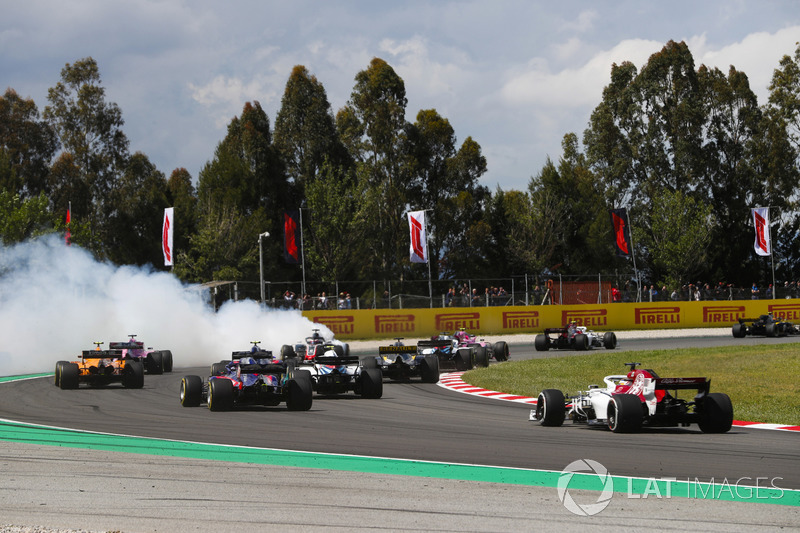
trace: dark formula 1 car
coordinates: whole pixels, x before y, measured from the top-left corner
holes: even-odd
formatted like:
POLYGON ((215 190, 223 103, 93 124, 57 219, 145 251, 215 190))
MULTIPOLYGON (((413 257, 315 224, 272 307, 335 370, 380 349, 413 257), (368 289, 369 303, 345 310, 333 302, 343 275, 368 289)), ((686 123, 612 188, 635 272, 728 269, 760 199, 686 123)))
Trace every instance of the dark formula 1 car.
POLYGON ((131 334, 128 341, 120 342, 111 342, 108 348, 122 350, 125 357, 137 359, 142 362, 145 370, 149 374, 157 374, 168 373, 172 371, 173 363, 172 354, 170 350, 155 350, 152 348, 145 348, 144 343, 135 339, 137 335, 131 334))
POLYGON ((558 389, 543 390, 538 396, 536 408, 530 412, 530 420, 538 421, 544 426, 561 426, 567 415, 574 422, 608 427, 614 432, 629 432, 639 430, 642 426, 657 427, 687 426, 695 422, 704 433, 723 433, 731 430, 733 418, 733 408, 729 396, 722 393, 710 393, 710 380, 703 377, 681 378, 661 378, 651 369, 635 369, 641 363, 626 363, 631 370, 626 374, 605 376, 606 388, 591 385, 589 390, 565 400, 564 394, 558 389), (677 397, 680 390, 692 390, 697 392, 689 401, 677 397))
POLYGON ((499 341, 492 344, 482 339, 478 339, 477 336, 467 333, 464 327, 452 335, 458 342, 459 347, 474 347, 476 352, 476 361, 488 360, 493 358, 497 361, 507 361, 509 357, 509 350, 506 341, 499 341), (485 357, 482 352, 486 353, 485 357))
POLYGON ((205 402, 211 411, 224 411, 240 406, 258 405, 267 406, 276 406, 285 401, 288 410, 303 411, 311 409, 313 392, 311 377, 308 371, 296 369, 279 360, 272 357, 272 352, 261 350, 255 342, 251 351, 241 351, 233 352, 230 360, 222 369, 219 362, 212 365, 212 374, 205 383, 199 376, 189 375, 182 378, 180 396, 181 404, 185 407, 193 407, 205 402))
POLYGON ((376 361, 385 376, 396 381, 406 381, 413 377, 419 377, 424 383, 435 383, 439 381, 439 358, 434 354, 421 354, 417 346, 404 346, 398 338, 394 345, 379 347, 379 355, 374 358, 366 358, 363 362, 376 361))
POLYGON ((451 335, 444 333, 434 336, 429 340, 418 341, 417 348, 418 353, 422 355, 433 355, 438 358, 440 368, 447 370, 469 370, 476 366, 486 367, 489 363, 487 350, 481 350, 479 354, 475 346, 461 346, 458 339, 451 335))
POLYGON ((138 359, 124 357, 122 350, 114 349, 100 350, 101 342, 96 342, 96 350, 84 350, 79 357, 80 361, 71 362, 65 361, 56 362, 55 373, 55 385, 62 389, 77 389, 80 383, 85 383, 94 387, 105 386, 111 383, 120 382, 125 388, 142 388, 144 381, 144 371, 142 363, 138 359))
POLYGON ((732 326, 732 335, 736 338, 743 338, 748 335, 757 336, 775 337, 800 334, 800 329, 791 323, 779 318, 776 319, 772 314, 764 314, 756 318, 740 318, 737 323, 732 326))
POLYGON ((317 356, 323 354, 326 350, 325 345, 328 344, 340 345, 344 355, 349 355, 350 351, 349 344, 340 341, 332 338, 327 340, 319 333, 319 329, 312 329, 312 336, 306 337, 303 341, 299 341, 291 345, 282 345, 280 357, 285 360, 292 357, 311 360, 317 356))
POLYGON ((313 388, 319 395, 334 395, 346 393, 352 391, 363 398, 381 398, 383 390, 383 380, 381 370, 374 359, 370 360, 360 361, 358 356, 345 354, 343 345, 326 343, 322 354, 309 358, 286 359, 288 366, 310 372, 313 388))
POLYGON ((588 350, 594 347, 604 347, 607 349, 614 349, 617 345, 617 339, 615 333, 611 332, 607 332, 600 334, 590 330, 583 326, 577 326, 574 323, 562 328, 546 328, 543 334, 536 335, 534 342, 534 346, 537 351, 546 351, 552 349, 588 350))

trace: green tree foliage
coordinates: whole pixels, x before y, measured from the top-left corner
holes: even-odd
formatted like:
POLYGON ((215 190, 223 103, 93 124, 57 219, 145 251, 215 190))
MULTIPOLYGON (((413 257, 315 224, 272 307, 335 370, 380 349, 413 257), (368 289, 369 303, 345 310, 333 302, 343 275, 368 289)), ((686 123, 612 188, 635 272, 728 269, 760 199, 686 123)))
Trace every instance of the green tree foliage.
POLYGON ((675 288, 707 271, 708 247, 713 237, 714 217, 712 207, 680 191, 672 191, 666 188, 654 199, 652 208, 638 218, 647 222, 633 227, 633 238, 644 264, 649 266, 650 273, 652 280, 662 280, 670 287, 675 288))
POLYGON ((321 167, 315 180, 308 183, 306 193, 308 210, 304 216, 308 230, 304 234, 304 243, 306 247, 305 258, 308 270, 314 279, 328 282, 358 279, 362 274, 362 269, 369 255, 365 253, 363 246, 371 227, 367 221, 369 213, 362 189, 367 185, 355 177, 352 171, 347 175, 343 175, 344 170, 326 161, 321 167))
POLYGON ((48 210, 48 201, 43 192, 32 198, 22 199, 18 193, 4 189, 0 189, 0 242, 5 245, 13 244, 54 231, 55 222, 52 215, 48 210))
POLYGON ((167 183, 163 173, 156 168, 143 153, 138 152, 129 158, 128 165, 113 191, 111 196, 115 209, 108 223, 112 228, 110 234, 113 240, 109 249, 109 259, 120 264, 144 264, 163 265, 162 244, 162 226, 164 209, 169 206, 167 198, 167 183))
POLYGON ((276 117, 274 135, 274 145, 285 166, 287 175, 293 182, 297 189, 293 197, 296 204, 304 197, 306 185, 314 181, 323 163, 327 159, 336 164, 346 164, 346 153, 337 135, 333 114, 323 85, 303 66, 297 65, 293 69, 287 82, 279 111, 276 117))
MULTIPOLYGON (((268 117, 259 102, 245 104, 241 117, 234 117, 228 127, 228 133, 217 147, 214 159, 205 165, 198 179, 198 204, 200 208, 198 232, 190 241, 190 248, 185 255, 178 254, 178 258, 191 263, 179 272, 193 280, 212 279, 258 279, 258 235, 268 230, 273 236, 279 234, 282 211, 286 204, 287 185, 272 143, 268 117)), ((274 239, 266 241, 265 264, 266 273, 272 275, 277 263, 277 246, 274 239)))
POLYGON ((166 193, 168 205, 174 208, 174 221, 173 246, 176 251, 185 250, 189 247, 189 238, 197 231, 198 221, 197 196, 190 173, 184 168, 178 168, 173 171, 168 180, 166 193))
POLYGON ((8 88, 0 100, 0 150, 4 152, 13 171, 14 181, 10 180, 10 174, 6 175, 0 183, 0 187, 17 192, 24 198, 34 196, 46 191, 46 186, 50 163, 58 147, 58 140, 52 128, 39 118, 39 112, 33 100, 21 98, 13 89, 8 88))
POLYGON ((372 208, 377 210, 378 219, 369 238, 373 241, 370 246, 376 251, 378 260, 377 269, 371 272, 372 276, 387 278, 400 276, 396 257, 402 257, 403 214, 406 209, 411 170, 407 155, 405 110, 407 103, 404 82, 386 62, 378 58, 374 58, 367 69, 358 73, 355 78, 356 84, 347 105, 337 115, 337 128, 358 167, 358 174, 365 177, 370 187, 377 190, 366 197, 373 200, 372 208))
MULTIPOLYGON (((128 140, 122 130, 123 122, 121 110, 116 104, 106 102, 97 63, 90 57, 66 65, 61 72, 61 81, 47 91, 50 104, 45 107, 43 115, 56 132, 64 151, 71 156, 71 162, 78 170, 78 179, 84 183, 80 188, 89 192, 89 203, 83 198, 71 200, 77 211, 87 214, 92 232, 96 234, 103 248, 94 250, 104 256, 113 239, 109 232, 109 226, 105 224, 115 207, 112 198, 112 192, 116 186, 116 181, 126 168, 128 156, 128 140)), ((57 182, 54 187, 63 191, 72 186, 57 182)), ((72 173, 58 175, 53 178, 73 176, 72 173)), ((64 209, 65 205, 59 205, 55 208, 64 209)))
POLYGON ((755 205, 784 206, 795 194, 798 185, 795 173, 775 151, 785 151, 786 145, 773 121, 765 120, 745 74, 731 67, 727 74, 702 66, 696 70, 687 44, 670 41, 660 52, 653 54, 639 73, 630 62, 612 66, 610 84, 604 89, 602 102, 592 114, 584 139, 587 167, 597 178, 597 190, 605 193, 608 206, 629 206, 633 227, 652 233, 647 216, 668 193, 680 192, 711 207, 714 214, 708 261, 699 276, 726 277, 732 263, 737 265, 735 282, 743 283, 752 278, 757 264, 753 259, 748 226, 749 207, 755 205))

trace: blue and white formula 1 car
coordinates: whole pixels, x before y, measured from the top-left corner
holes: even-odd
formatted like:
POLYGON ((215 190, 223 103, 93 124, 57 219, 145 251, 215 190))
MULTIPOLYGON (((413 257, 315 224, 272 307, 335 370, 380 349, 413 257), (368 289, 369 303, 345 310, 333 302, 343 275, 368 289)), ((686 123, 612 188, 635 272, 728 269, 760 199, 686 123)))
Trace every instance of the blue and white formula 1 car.
POLYGON ((476 366, 487 367, 489 364, 489 353, 485 350, 477 350, 475 345, 466 346, 462 346, 459 341, 455 336, 444 333, 432 337, 430 340, 423 340, 418 342, 417 346, 419 354, 426 355, 435 355, 439 360, 439 365, 441 369, 450 370, 470 370, 476 366))
POLYGON ((205 401, 209 409, 213 411, 229 410, 237 406, 252 405, 276 406, 285 401, 288 410, 305 411, 311 409, 313 390, 311 377, 308 371, 298 369, 272 357, 272 352, 260 350, 257 341, 251 350, 233 352, 229 362, 212 364, 212 374, 205 383, 199 376, 188 375, 182 378, 180 395, 181 403, 184 407, 196 407, 205 401))
POLYGON ((627 374, 605 376, 604 381, 607 387, 601 388, 595 385, 566 400, 563 393, 556 389, 546 389, 539 394, 535 411, 531 410, 529 419, 545 426, 561 426, 567 416, 574 422, 607 427, 614 432, 633 432, 644 426, 655 427, 687 426, 695 422, 704 433, 725 433, 732 427, 733 409, 730 399, 725 393, 709 393, 710 381, 704 377, 678 378, 661 378, 652 369, 635 369, 641 363, 625 363, 631 368, 627 374), (692 400, 678 399, 678 390, 693 390, 697 393, 692 400))
POLYGON ((281 348, 281 359, 286 360, 295 357, 306 360, 312 359, 319 355, 323 355, 326 350, 325 345, 330 344, 340 345, 345 356, 349 356, 350 352, 349 344, 333 338, 327 340, 319 333, 320 329, 312 329, 312 336, 306 337, 303 341, 299 341, 291 345, 283 345, 281 348))
POLYGON ((294 368, 301 369, 310 373, 314 390, 320 395, 334 395, 346 393, 352 391, 363 398, 377 399, 382 397, 383 387, 382 373, 375 360, 360 361, 358 356, 345 355, 342 345, 328 343, 324 345, 324 352, 311 358, 288 360, 287 365, 294 368))
POLYGON ((434 354, 420 354, 418 347, 413 345, 409 346, 403 345, 399 337, 396 343, 390 346, 379 346, 379 356, 372 358, 365 358, 362 363, 372 365, 371 361, 376 361, 384 376, 396 381, 406 381, 413 377, 419 377, 424 383, 435 383, 439 381, 440 374, 439 367, 439 358, 434 354))

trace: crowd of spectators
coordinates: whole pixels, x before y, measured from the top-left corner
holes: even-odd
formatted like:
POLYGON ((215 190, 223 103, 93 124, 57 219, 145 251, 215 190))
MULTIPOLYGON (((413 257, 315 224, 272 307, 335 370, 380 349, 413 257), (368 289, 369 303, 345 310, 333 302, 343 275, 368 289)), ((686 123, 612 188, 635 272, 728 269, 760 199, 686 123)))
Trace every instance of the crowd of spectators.
POLYGON ((458 287, 450 287, 444 297, 444 303, 445 307, 495 306, 513 305, 512 298, 502 286, 491 286, 485 287, 483 292, 479 292, 477 288, 469 289, 468 285, 465 283, 458 287))

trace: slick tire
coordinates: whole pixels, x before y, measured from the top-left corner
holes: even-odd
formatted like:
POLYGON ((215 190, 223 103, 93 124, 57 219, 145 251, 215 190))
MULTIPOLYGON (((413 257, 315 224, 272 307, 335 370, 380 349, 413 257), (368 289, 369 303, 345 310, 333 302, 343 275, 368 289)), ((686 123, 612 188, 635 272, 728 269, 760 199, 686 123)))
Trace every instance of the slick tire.
POLYGON ((437 383, 439 380, 440 374, 438 357, 434 355, 426 355, 420 365, 421 380, 425 383, 437 383))
POLYGON ((126 388, 131 388, 138 389, 143 388, 144 382, 144 369, 143 365, 140 361, 132 360, 128 360, 125 365, 123 372, 122 384, 126 388))
POLYGON ((221 378, 209 379, 208 396, 207 403, 210 411, 225 411, 230 410, 233 406, 233 384, 230 379, 221 378))
POLYGON ((362 398, 377 399, 382 398, 383 386, 382 370, 375 368, 367 368, 362 370, 360 379, 361 381, 361 394, 362 398))
POLYGON ((288 392, 286 400, 287 409, 291 411, 307 411, 311 409, 313 400, 313 387, 310 372, 306 370, 294 370, 292 378, 287 382, 288 392))
POLYGON ((565 398, 562 391, 555 389, 545 389, 538 395, 536 409, 536 418, 542 426, 548 426, 555 427, 563 425, 566 415, 566 409, 565 398))
POLYGON ((727 394, 721 393, 708 393, 703 401, 699 424, 701 431, 705 433, 723 433, 727 432, 731 429, 733 420, 733 409, 731 401, 727 394))
POLYGON ((181 383, 180 397, 181 405, 184 407, 198 407, 202 401, 203 384, 202 379, 198 376, 193 375, 183 376, 181 383))
POLYGON ((613 396, 608 405, 607 422, 609 428, 612 432, 619 433, 627 433, 636 431, 641 428, 643 417, 643 403, 637 395, 629 394, 618 394, 613 396))
POLYGON ((77 389, 79 384, 79 373, 80 375, 78 364, 67 362, 62 362, 59 383, 59 387, 64 390, 71 389, 77 389))

